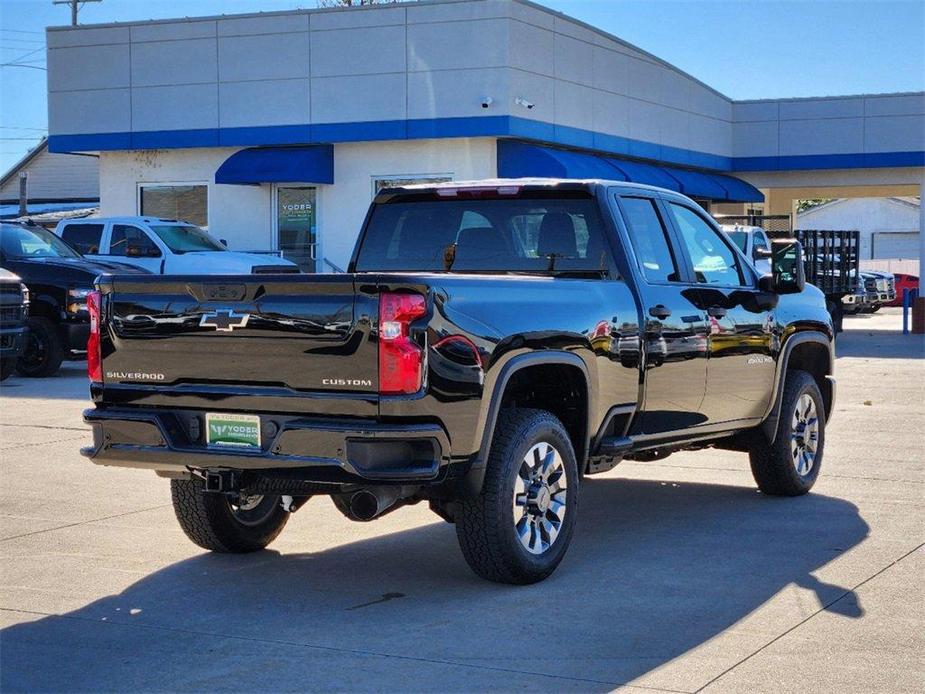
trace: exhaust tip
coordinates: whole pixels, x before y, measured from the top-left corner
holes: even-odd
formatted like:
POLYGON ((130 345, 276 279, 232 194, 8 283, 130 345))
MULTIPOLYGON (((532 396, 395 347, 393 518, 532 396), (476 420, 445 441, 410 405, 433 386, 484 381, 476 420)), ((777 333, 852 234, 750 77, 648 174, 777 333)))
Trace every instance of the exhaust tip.
POLYGON ((358 520, 367 521, 374 519, 380 512, 380 506, 378 497, 373 493, 367 490, 360 490, 351 496, 349 504, 350 513, 358 520))

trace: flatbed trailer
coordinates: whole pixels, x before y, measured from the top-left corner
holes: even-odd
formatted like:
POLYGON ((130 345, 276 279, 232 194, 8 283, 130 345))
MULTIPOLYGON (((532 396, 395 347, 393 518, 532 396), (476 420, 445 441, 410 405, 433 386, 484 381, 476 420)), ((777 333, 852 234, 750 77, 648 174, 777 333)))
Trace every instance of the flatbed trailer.
POLYGON ((843 312, 842 298, 847 295, 853 295, 858 289, 860 280, 859 265, 859 254, 860 234, 858 230, 832 230, 799 229, 791 231, 766 231, 769 238, 781 238, 792 237, 799 241, 803 248, 804 265, 806 281, 816 286, 826 295, 827 305, 837 332, 841 331, 843 312))

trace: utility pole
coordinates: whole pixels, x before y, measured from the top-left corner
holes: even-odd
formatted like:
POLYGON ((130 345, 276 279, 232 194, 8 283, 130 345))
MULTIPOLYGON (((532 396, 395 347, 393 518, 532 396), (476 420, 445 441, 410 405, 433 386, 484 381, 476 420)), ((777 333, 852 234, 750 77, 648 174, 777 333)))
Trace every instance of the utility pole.
POLYGON ((70 5, 71 9, 71 26, 77 26, 78 22, 78 10, 87 2, 100 2, 103 0, 52 0, 54 5, 70 5))
POLYGON ((25 217, 28 212, 28 195, 27 190, 28 172, 22 171, 19 175, 19 217, 25 217))

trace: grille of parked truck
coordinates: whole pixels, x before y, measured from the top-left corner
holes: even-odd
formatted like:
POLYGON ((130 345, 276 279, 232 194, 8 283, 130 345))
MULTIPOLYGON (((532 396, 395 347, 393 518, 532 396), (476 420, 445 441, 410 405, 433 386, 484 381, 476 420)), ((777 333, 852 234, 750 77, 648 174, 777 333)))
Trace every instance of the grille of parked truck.
POLYGON ((373 200, 346 275, 110 276, 87 298, 91 321, 88 364, 94 408, 85 411, 94 442, 82 452, 98 464, 151 469, 170 480, 177 519, 191 541, 218 553, 261 550, 281 532, 289 516, 313 496, 330 496, 340 512, 366 522, 407 504, 423 502, 455 527, 462 553, 476 574, 497 582, 530 583, 544 579, 560 564, 576 529, 584 477, 608 470, 623 459, 656 460, 679 450, 718 447, 746 452, 759 488, 767 494, 796 496, 811 490, 822 464, 826 425, 835 397, 832 323, 822 291, 805 283, 800 243, 790 240, 771 241, 771 273, 762 276, 701 208, 683 195, 647 186, 613 182, 515 179, 383 189, 373 200))

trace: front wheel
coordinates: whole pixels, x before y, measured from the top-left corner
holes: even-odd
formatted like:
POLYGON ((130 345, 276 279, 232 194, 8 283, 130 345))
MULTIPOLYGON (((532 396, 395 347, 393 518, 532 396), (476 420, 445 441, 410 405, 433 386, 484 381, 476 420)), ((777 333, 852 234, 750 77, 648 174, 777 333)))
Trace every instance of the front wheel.
POLYGON ((496 426, 481 492, 473 499, 461 501, 455 517, 458 540, 466 561, 476 574, 490 581, 514 584, 531 584, 547 578, 562 560, 569 545, 577 519, 579 483, 578 467, 572 445, 562 423, 549 412, 531 409, 511 409, 501 413, 496 426))
POLYGON ((809 373, 801 370, 791 370, 787 374, 774 443, 770 445, 762 434, 757 434, 750 448, 749 453, 752 472, 760 490, 765 494, 781 496, 797 496, 807 493, 815 483, 821 467, 825 441, 825 415, 823 399, 817 383, 809 373))
POLYGON ((233 502, 227 495, 216 493, 205 493, 202 479, 195 477, 191 479, 171 479, 171 489, 174 511, 182 529, 189 539, 202 548, 221 553, 247 553, 263 549, 279 535, 290 515, 282 508, 279 495, 239 495, 233 502))
POLYGON ((0 381, 5 381, 14 371, 16 366, 17 360, 16 358, 2 358, 0 361, 0 381))
POLYGON ((22 375, 28 377, 46 377, 54 375, 59 369, 65 353, 64 344, 57 325, 46 317, 37 316, 28 318, 29 332, 25 351, 19 358, 17 364, 17 371, 22 375))

